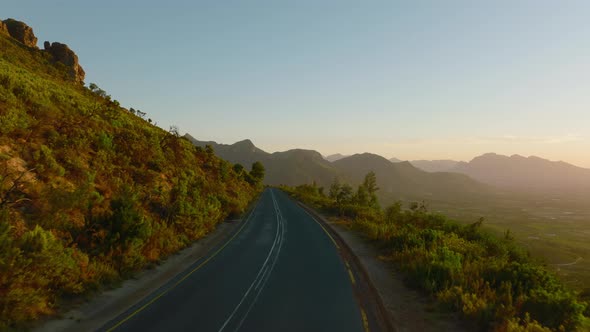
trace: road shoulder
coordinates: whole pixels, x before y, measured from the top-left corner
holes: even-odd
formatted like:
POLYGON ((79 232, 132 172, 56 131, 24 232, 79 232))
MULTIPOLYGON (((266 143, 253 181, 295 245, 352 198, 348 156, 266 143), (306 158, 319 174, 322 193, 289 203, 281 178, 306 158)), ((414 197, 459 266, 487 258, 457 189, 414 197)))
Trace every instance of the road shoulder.
POLYGON ((224 221, 218 224, 215 230, 203 238, 198 240, 188 247, 171 256, 154 268, 145 270, 139 273, 132 279, 124 281, 119 287, 102 292, 93 297, 88 301, 75 306, 61 314, 61 318, 51 319, 41 323, 34 331, 42 332, 59 331, 91 331, 96 330, 119 315, 150 294, 155 290, 165 285, 176 276, 190 267, 194 262, 210 253, 212 249, 227 241, 231 236, 245 220, 224 221))
POLYGON ((358 234, 341 223, 332 222, 316 211, 302 203, 298 203, 329 229, 351 252, 357 263, 370 284, 372 295, 378 297, 377 301, 387 317, 386 329, 399 332, 414 331, 426 332, 445 331, 466 331, 470 330, 463 325, 456 315, 442 313, 437 310, 433 300, 418 291, 410 289, 404 284, 403 277, 392 265, 379 259, 379 254, 375 248, 358 234))

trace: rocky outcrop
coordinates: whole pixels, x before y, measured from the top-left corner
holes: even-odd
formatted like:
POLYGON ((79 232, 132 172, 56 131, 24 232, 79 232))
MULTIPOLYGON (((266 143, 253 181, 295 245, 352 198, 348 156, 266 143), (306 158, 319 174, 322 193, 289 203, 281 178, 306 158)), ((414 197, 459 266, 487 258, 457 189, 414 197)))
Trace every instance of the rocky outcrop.
POLYGON ((44 41, 44 47, 45 51, 49 53, 53 57, 54 61, 59 62, 63 64, 69 68, 69 74, 72 79, 78 82, 83 83, 85 77, 85 73, 83 69, 79 64, 77 55, 65 44, 60 43, 56 42, 50 43, 48 41, 44 41))
MULTIPOLYGON (((65 44, 56 42, 50 43, 46 40, 44 43, 44 51, 50 54, 53 60, 63 64, 68 68, 68 73, 72 80, 83 83, 85 77, 85 73, 83 69, 79 64, 77 55, 65 44)), ((23 22, 9 18, 3 21, 0 20, 0 34, 7 34, 26 46, 37 48, 37 39, 33 32, 32 28, 23 22)))
POLYGON ((0 21, 0 34, 4 34, 7 35, 8 33, 8 29, 6 25, 3 21, 0 21))
POLYGON ((32 28, 23 22, 12 19, 9 18, 3 21, 4 25, 6 26, 7 30, 11 37, 17 40, 23 44, 30 47, 37 47, 37 39, 33 32, 32 28))

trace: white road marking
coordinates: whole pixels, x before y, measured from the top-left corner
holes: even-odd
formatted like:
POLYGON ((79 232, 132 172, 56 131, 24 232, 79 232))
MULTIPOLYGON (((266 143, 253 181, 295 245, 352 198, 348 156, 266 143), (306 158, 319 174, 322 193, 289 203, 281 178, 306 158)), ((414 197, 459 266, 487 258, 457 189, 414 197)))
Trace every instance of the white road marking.
POLYGON ((255 290, 258 289, 261 283, 264 279, 265 276, 269 269, 268 270, 268 266, 267 265, 264 269, 263 275, 262 276, 259 280, 255 287, 255 290))
POLYGON ((238 324, 236 331, 240 327, 246 318, 254 304, 258 298, 266 283, 278 259, 278 256, 284 240, 284 222, 277 204, 272 188, 270 191, 276 215, 277 225, 277 230, 275 234, 275 239, 269 251, 265 260, 255 278, 237 305, 221 327, 217 332, 222 332, 232 320, 246 299, 249 295, 253 288, 258 290, 257 294, 244 315, 238 324), (269 265, 269 261, 274 254, 274 258, 269 265), (278 249, 275 254, 275 247, 278 249))
MULTIPOLYGON (((280 213, 280 209, 278 208, 278 204, 275 199, 274 203, 276 204, 277 216, 280 216, 280 221, 282 225, 281 239, 281 243, 278 249, 274 260, 273 261, 268 274, 265 280, 263 281, 262 286, 251 303, 248 309, 234 331, 238 331, 249 314, 254 305, 257 301, 265 285, 268 280, 273 269, 277 262, 282 246, 286 232, 285 228, 285 223, 280 213)), ((273 201, 274 199, 274 193, 273 195, 273 201)))

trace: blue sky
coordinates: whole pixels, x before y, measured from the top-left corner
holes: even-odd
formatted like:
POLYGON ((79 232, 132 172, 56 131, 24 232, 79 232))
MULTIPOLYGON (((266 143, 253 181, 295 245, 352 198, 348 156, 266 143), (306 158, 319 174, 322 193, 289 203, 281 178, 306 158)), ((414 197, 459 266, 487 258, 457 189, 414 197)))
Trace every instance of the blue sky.
POLYGON ((590 1, 257 1, 49 1, 3 0, 1 16, 23 20, 33 27, 41 45, 44 40, 64 42, 77 52, 87 74, 86 83, 95 82, 127 107, 139 108, 163 128, 175 125, 199 139, 230 143, 247 138, 269 152, 299 147, 319 150, 322 154, 368 152, 404 159, 469 159, 486 152, 540 156, 590 167, 590 1))

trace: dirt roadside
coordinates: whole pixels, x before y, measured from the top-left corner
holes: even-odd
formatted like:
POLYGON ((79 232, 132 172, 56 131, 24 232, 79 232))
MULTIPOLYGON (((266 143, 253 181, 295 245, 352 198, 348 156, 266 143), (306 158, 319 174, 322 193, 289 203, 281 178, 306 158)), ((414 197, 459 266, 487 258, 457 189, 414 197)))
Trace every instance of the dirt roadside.
POLYGON ((415 331, 424 332, 454 331, 461 332, 471 330, 462 323, 456 315, 443 313, 437 310, 433 300, 419 292, 408 288, 404 283, 402 275, 389 264, 379 259, 377 250, 357 233, 351 230, 341 223, 332 222, 316 211, 301 203, 299 204, 309 212, 322 223, 327 226, 336 236, 340 238, 357 258, 361 268, 366 274, 389 317, 390 328, 397 332, 411 332, 415 331))
POLYGON ((169 257, 155 268, 142 271, 132 279, 126 280, 118 288, 107 290, 93 297, 88 301, 78 305, 61 314, 61 318, 56 318, 43 322, 32 331, 40 332, 63 331, 94 331, 119 315, 157 289, 163 286, 173 278, 188 268, 200 258, 208 254, 215 248, 229 239, 245 220, 226 221, 219 223, 215 230, 203 238, 197 241, 190 246, 169 257))

